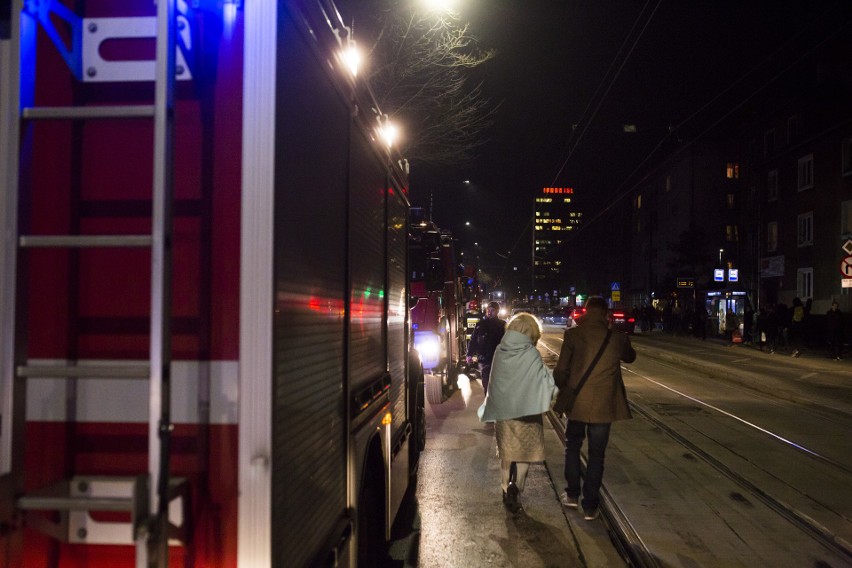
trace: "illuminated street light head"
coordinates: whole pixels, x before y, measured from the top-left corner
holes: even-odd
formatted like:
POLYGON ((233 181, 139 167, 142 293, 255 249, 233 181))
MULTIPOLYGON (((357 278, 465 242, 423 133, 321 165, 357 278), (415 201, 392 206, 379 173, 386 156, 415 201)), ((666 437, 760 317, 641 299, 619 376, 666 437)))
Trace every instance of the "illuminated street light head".
POLYGON ((357 75, 361 62, 361 56, 354 40, 350 40, 347 47, 341 54, 341 57, 345 65, 354 78, 357 75))
POLYGON ((378 131, 382 139, 389 148, 395 144, 399 138, 399 131, 395 124, 388 119, 387 115, 384 115, 384 121, 380 117, 378 131))
POLYGON ((421 0, 421 4, 423 5, 428 9, 432 11, 444 13, 449 13, 453 12, 456 2, 453 0, 421 0))

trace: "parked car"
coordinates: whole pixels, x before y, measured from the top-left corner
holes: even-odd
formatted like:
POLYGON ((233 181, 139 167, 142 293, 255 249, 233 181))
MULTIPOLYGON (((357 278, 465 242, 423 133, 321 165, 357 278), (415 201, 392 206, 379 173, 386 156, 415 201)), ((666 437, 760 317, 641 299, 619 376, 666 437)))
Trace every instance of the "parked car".
POLYGON ((635 318, 625 309, 616 308, 616 309, 609 309, 609 318, 612 330, 633 334, 635 329, 635 318))
POLYGON ((541 319, 542 319, 543 323, 557 325, 567 325, 568 319, 563 309, 544 314, 541 319))

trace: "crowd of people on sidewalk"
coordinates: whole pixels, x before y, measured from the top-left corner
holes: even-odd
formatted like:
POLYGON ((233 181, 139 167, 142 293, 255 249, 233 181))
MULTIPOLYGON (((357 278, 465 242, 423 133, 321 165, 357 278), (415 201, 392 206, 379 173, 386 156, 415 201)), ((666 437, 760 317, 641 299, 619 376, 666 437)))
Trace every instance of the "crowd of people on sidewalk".
POLYGON ((822 320, 823 330, 818 327, 811 313, 812 303, 810 299, 803 303, 799 297, 793 299, 791 307, 781 302, 767 308, 761 307, 752 317, 753 326, 747 331, 744 326, 743 335, 743 343, 771 353, 781 352, 788 353, 794 357, 799 357, 804 349, 808 348, 820 351, 827 346, 831 358, 838 360, 842 359, 844 339, 844 316, 840 310, 838 302, 834 301, 822 320))
POLYGON ((799 358, 805 348, 817 353, 827 351, 832 359, 841 360, 846 339, 845 315, 839 308, 838 302, 833 301, 830 308, 823 317, 812 313, 812 300, 803 301, 796 297, 790 306, 783 302, 762 306, 757 311, 748 303, 740 314, 730 309, 726 310, 717 327, 715 318, 700 306, 695 309, 680 309, 676 306, 659 310, 649 307, 633 309, 633 316, 637 322, 637 332, 647 332, 657 330, 674 335, 691 336, 703 339, 717 334, 723 336, 729 346, 740 344, 771 353, 782 353, 799 358))

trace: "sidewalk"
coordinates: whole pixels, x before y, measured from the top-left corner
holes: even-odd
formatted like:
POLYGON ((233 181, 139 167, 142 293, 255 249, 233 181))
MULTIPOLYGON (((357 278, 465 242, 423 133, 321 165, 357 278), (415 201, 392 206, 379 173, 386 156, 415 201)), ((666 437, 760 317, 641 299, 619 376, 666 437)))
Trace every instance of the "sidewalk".
POLYGON ((563 451, 561 443, 548 421, 545 421, 546 463, 532 465, 521 498, 524 511, 513 516, 502 504, 500 488, 500 468, 492 425, 479 422, 476 411, 484 399, 481 385, 476 382, 456 392, 440 405, 427 404, 427 443, 422 455, 417 489, 420 529, 417 566, 466 567, 470 566, 521 567, 624 566, 601 520, 586 522, 578 511, 564 511, 557 497, 563 488, 563 451))

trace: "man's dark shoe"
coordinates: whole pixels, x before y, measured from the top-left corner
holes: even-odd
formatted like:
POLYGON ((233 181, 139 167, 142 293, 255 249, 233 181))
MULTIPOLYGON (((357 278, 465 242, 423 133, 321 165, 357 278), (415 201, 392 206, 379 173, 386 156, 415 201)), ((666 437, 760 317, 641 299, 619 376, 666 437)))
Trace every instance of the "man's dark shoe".
POLYGON ((597 519, 600 513, 599 507, 596 507, 588 509, 584 509, 585 514, 584 515, 584 519, 587 521, 591 521, 597 519))

